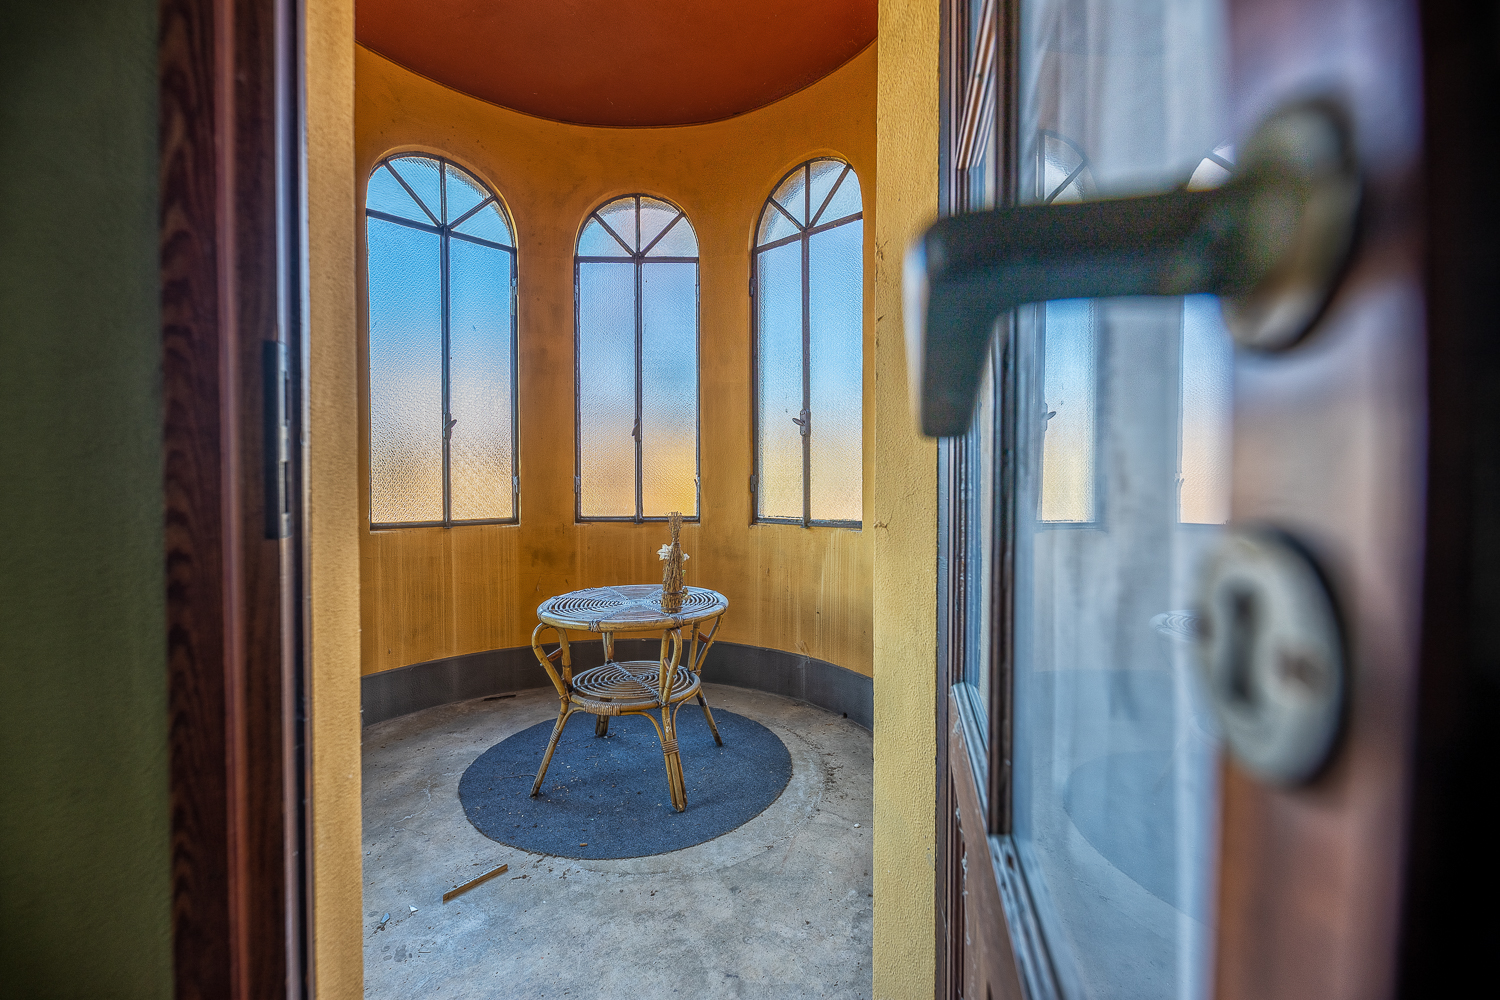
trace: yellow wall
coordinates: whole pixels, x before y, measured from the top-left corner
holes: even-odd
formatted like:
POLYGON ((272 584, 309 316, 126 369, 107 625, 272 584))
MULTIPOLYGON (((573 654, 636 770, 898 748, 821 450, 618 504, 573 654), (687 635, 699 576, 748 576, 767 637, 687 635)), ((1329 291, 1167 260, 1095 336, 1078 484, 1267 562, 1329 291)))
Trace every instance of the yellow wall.
POLYGON ((867 520, 873 527, 874 565, 874 997, 920 999, 934 994, 936 559, 936 452, 933 440, 918 436, 908 399, 900 291, 902 254, 915 235, 936 216, 939 144, 939 0, 881 0, 878 39, 879 75, 876 161, 882 182, 876 196, 875 457, 874 508, 867 520))
MULTIPOLYGON (((725 592, 732 604, 721 639, 808 654, 869 675, 872 669, 871 544, 869 531, 751 524, 751 381, 749 272, 752 232, 765 198, 787 170, 818 154, 850 161, 862 181, 866 215, 866 357, 872 352, 873 276, 872 272, 876 58, 873 46, 826 79, 771 106, 717 124, 653 129, 589 128, 524 116, 444 88, 360 47, 356 53, 356 174, 362 187, 379 159, 398 150, 444 153, 488 182, 508 205, 516 226, 518 251, 520 524, 369 531, 366 429, 360 451, 362 668, 369 673, 442 657, 529 644, 537 604, 552 595, 587 586, 659 580, 663 524, 574 523, 574 245, 586 213, 613 196, 637 191, 667 198, 684 209, 700 241, 701 473, 702 523, 684 526, 689 582, 725 592)), ((867 433, 865 510, 870 511, 870 437, 867 433)), ((874 379, 866 365, 867 400, 874 379)))
POLYGON ((360 739, 358 521, 357 481, 358 410, 355 276, 356 190, 354 164, 354 63, 353 0, 306 0, 305 9, 308 218, 309 399, 307 418, 308 505, 307 512, 311 728, 312 976, 318 1000, 353 1000, 363 997, 360 739))

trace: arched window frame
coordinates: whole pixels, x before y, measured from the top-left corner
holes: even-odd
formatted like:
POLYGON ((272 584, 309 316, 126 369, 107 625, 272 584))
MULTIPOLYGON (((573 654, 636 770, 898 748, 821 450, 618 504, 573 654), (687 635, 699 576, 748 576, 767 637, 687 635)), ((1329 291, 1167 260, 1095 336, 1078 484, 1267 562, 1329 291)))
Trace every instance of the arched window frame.
MULTIPOLYGON (((700 303, 701 282, 700 255, 664 256, 655 254, 656 246, 679 226, 686 226, 697 249, 697 237, 684 210, 674 202, 656 195, 638 192, 612 197, 596 206, 583 221, 575 242, 574 276, 575 308, 575 520, 581 522, 604 521, 646 522, 668 520, 668 513, 646 515, 643 496, 644 456, 642 425, 645 392, 642 383, 643 345, 642 281, 645 268, 657 264, 693 264, 694 270, 693 316, 695 345, 701 344, 700 303), (634 330, 635 407, 634 446, 635 508, 633 514, 611 515, 584 513, 583 312, 581 265, 600 263, 618 266, 627 261, 632 264, 635 291, 634 330), (676 216, 644 245, 634 246, 602 216, 609 208, 632 199, 635 207, 635 236, 640 235, 642 198, 661 203, 676 211, 676 216), (597 222, 621 249, 606 256, 579 253, 591 224, 597 222)), ((681 511, 684 521, 695 522, 701 518, 701 397, 699 390, 702 354, 695 354, 694 375, 694 498, 692 511, 681 511)))
MULTIPOLYGON (((862 528, 862 519, 821 519, 812 517, 812 435, 816 433, 811 404, 811 346, 810 269, 812 236, 863 220, 861 189, 860 211, 825 219, 824 214, 849 178, 859 185, 858 174, 849 162, 833 157, 814 157, 784 174, 771 189, 757 218, 751 255, 752 445, 752 516, 754 522, 852 528, 862 528), (801 428, 803 513, 801 518, 762 515, 762 492, 763 488, 761 406, 761 318, 759 278, 761 254, 798 241, 802 246, 802 411, 796 421, 801 428), (805 227, 777 203, 775 195, 798 173, 802 173, 803 218, 810 221, 805 227), (838 179, 816 206, 812 202, 812 167, 821 162, 841 163, 843 170, 838 179), (768 213, 777 212, 797 230, 793 234, 761 243, 768 213)), ((862 374, 864 318, 863 252, 861 248, 860 352, 862 374)), ((863 407, 863 389, 861 385, 861 412, 863 407)))
MULTIPOLYGON (((493 186, 463 165, 437 153, 407 150, 383 157, 371 171, 369 182, 385 169, 428 216, 424 223, 370 207, 367 185, 365 263, 368 296, 370 282, 368 220, 373 219, 440 235, 442 411, 435 416, 442 423, 442 519, 433 520, 376 521, 374 498, 374 447, 371 439, 366 465, 366 489, 372 530, 418 527, 519 523, 518 300, 518 270, 514 220, 493 186), (452 362, 450 262, 450 245, 454 238, 507 253, 510 265, 509 422, 511 513, 507 518, 453 518, 452 461, 452 362), (407 158, 418 158, 436 162, 441 204, 436 213, 390 163, 407 158), (487 195, 459 216, 447 221, 447 191, 449 170, 458 171, 487 195), (509 231, 511 243, 505 244, 455 230, 493 205, 509 231)), ((366 434, 372 435, 373 387, 366 402, 366 434)), ((371 383, 370 328, 366 329, 366 385, 371 383)))

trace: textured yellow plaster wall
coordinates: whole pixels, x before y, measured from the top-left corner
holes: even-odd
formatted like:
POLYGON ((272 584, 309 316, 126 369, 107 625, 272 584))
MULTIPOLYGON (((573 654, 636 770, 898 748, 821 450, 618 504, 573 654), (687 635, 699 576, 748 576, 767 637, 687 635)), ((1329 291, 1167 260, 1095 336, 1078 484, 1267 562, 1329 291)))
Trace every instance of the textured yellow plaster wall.
MULTIPOLYGON (((689 582, 720 589, 732 602, 720 639, 811 655, 869 676, 872 660, 871 531, 751 523, 751 302, 748 289, 752 234, 767 195, 789 169, 818 154, 845 158, 859 174, 865 209, 865 427, 873 420, 873 283, 876 53, 873 45, 828 77, 774 104, 721 122, 687 127, 618 129, 569 125, 520 114, 445 88, 361 47, 356 53, 356 171, 361 197, 371 169, 393 151, 421 150, 445 154, 490 183, 510 208, 518 238, 520 524, 368 530, 367 459, 360 458, 363 671, 372 672, 454 655, 529 644, 537 604, 547 597, 581 587, 660 580, 656 550, 667 537, 662 524, 574 522, 574 243, 587 213, 609 198, 637 191, 668 198, 686 210, 700 243, 701 523, 684 526, 689 582)), ((865 434, 865 521, 870 524, 874 435, 865 434)), ((368 447, 361 415, 361 454, 368 447)))
POLYGON ((312 944, 315 993, 319 1000, 354 1000, 362 997, 359 625, 358 473, 355 458, 358 449, 355 278, 356 199, 354 165, 354 29, 352 0, 306 0, 306 56, 309 277, 309 404, 307 416, 310 626, 312 886, 312 944))
POLYGON ((936 452, 934 442, 918 435, 908 400, 900 292, 902 254, 914 235, 937 215, 939 149, 939 0, 881 0, 879 17, 877 113, 877 168, 882 181, 876 195, 875 459, 874 510, 868 517, 874 538, 874 996, 878 998, 924 998, 933 996, 935 967, 934 882, 936 591, 936 452))

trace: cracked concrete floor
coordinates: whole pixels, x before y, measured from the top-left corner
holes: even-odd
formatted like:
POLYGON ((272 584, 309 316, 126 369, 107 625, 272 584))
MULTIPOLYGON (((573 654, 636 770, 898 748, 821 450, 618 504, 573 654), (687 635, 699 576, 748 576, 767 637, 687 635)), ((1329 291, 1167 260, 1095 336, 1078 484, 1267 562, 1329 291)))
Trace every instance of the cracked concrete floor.
POLYGON ((370 998, 451 997, 870 997, 871 899, 872 745, 870 733, 845 719, 806 704, 759 692, 705 684, 710 703, 759 722, 778 734, 790 752, 794 771, 786 790, 763 813, 723 837, 679 851, 637 859, 581 861, 528 853, 486 839, 469 824, 456 795, 459 777, 479 753, 518 730, 555 718, 556 698, 549 688, 443 706, 374 725, 363 731, 363 798, 365 993, 370 998), (442 892, 504 862, 510 870, 444 905, 442 892))

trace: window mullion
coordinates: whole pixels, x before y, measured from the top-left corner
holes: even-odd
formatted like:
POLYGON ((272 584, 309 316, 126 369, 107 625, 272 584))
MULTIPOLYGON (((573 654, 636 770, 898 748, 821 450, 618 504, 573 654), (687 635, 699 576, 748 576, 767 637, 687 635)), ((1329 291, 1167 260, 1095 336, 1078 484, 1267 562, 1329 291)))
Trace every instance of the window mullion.
POLYGON ((643 262, 638 255, 634 263, 635 277, 635 388, 634 428, 635 448, 635 519, 637 523, 643 521, 643 432, 642 421, 643 363, 642 276, 643 262))
MULTIPOLYGON (((441 338, 442 377, 441 395, 443 428, 442 439, 442 464, 443 522, 445 526, 452 526, 451 478, 451 435, 453 424, 451 401, 451 343, 450 326, 451 306, 450 295, 449 234, 445 225, 440 234, 441 338)), ((440 173, 440 184, 443 179, 440 173)))
POLYGON ((803 527, 810 527, 811 522, 810 451, 810 441, 812 432, 810 406, 810 240, 804 230, 801 246, 802 250, 802 398, 801 427, 803 464, 803 527))

